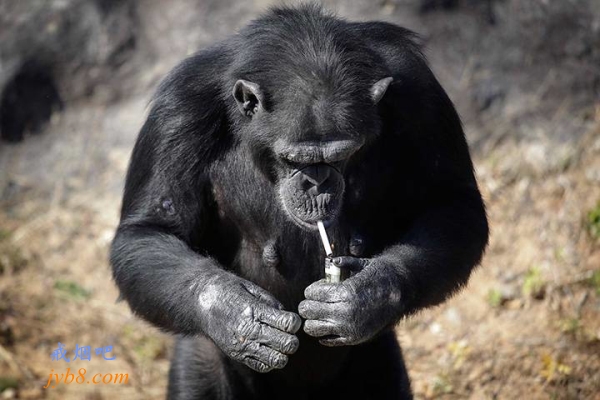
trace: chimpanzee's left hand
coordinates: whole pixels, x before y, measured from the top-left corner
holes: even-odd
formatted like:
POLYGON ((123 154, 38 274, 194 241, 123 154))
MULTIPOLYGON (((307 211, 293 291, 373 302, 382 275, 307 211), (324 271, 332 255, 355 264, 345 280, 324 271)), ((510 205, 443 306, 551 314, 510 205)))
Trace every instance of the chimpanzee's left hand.
POLYGON ((334 264, 339 267, 359 272, 341 283, 327 283, 323 280, 318 281, 305 288, 305 300, 300 303, 298 308, 300 316, 306 319, 303 330, 309 335, 320 338, 319 343, 329 346, 355 345, 369 340, 396 320, 400 314, 402 309, 400 282, 400 278, 395 270, 390 266, 376 259, 357 258, 348 256, 334 258, 334 264))

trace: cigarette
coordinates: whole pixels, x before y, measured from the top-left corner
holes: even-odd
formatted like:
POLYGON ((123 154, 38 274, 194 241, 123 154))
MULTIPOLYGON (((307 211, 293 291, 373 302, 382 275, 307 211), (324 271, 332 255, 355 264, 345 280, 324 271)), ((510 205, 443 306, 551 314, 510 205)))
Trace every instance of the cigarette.
POLYGON ((333 252, 332 251, 330 243, 324 226, 323 222, 319 220, 317 223, 318 228, 323 245, 327 256, 331 256, 333 252))
POLYGON ((327 256, 325 260, 325 278, 326 282, 331 283, 337 283, 341 282, 341 269, 333 264, 333 261, 331 257, 333 253, 331 247, 325 228, 322 221, 318 221, 317 224, 321 239, 327 256))

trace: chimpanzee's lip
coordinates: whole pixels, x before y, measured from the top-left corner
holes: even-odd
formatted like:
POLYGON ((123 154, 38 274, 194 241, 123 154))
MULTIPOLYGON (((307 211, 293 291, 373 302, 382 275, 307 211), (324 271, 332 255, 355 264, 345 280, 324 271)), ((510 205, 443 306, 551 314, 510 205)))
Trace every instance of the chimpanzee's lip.
MULTIPOLYGON (((301 228, 308 231, 318 231, 318 227, 316 222, 313 223, 305 221, 300 218, 286 209, 286 214, 289 215, 294 223, 301 228)), ((325 228, 332 226, 337 219, 337 215, 333 215, 322 220, 325 228)))
MULTIPOLYGON (((343 175, 339 171, 338 166, 322 163, 318 165, 329 167, 333 170, 324 183, 306 188, 299 186, 297 182, 292 182, 294 175, 282 181, 278 189, 280 200, 282 204, 284 213, 288 215, 291 221, 296 225, 304 230, 313 231, 318 230, 317 223, 320 219, 326 227, 332 225, 336 220, 342 206, 344 187, 343 175)), ((295 173, 302 171, 306 166, 304 166, 300 169, 295 169, 295 173)))
MULTIPOLYGON (((301 218, 289 209, 285 201, 282 201, 285 214, 289 216, 292 221, 299 227, 305 230, 310 231, 318 231, 317 220, 312 221, 307 221, 301 218)), ((336 210, 326 216, 325 215, 321 220, 326 228, 327 228, 333 225, 337 219, 338 215, 338 211, 336 210)))

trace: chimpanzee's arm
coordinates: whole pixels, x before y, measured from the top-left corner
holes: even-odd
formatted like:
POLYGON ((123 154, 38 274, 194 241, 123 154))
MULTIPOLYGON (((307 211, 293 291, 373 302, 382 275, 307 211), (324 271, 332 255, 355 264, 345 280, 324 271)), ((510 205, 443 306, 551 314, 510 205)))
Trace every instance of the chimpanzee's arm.
POLYGON ((127 177, 120 224, 111 249, 111 260, 115 281, 134 312, 163 329, 182 334, 206 334, 229 356, 260 372, 283 367, 287 361, 287 355, 294 353, 298 346, 298 339, 293 335, 300 326, 300 319, 296 314, 284 311, 282 305, 265 290, 222 269, 220 265, 200 248, 191 248, 211 233, 211 217, 207 202, 211 186, 206 174, 218 152, 226 151, 229 135, 225 121, 225 110, 218 80, 226 63, 226 56, 220 50, 208 50, 183 62, 161 85, 148 118, 138 138, 132 157, 127 177))
POLYGON ((345 345, 363 343, 404 316, 422 308, 440 303, 466 283, 474 266, 479 262, 488 239, 488 227, 482 200, 476 187, 465 187, 461 192, 440 194, 440 203, 430 208, 415 219, 411 227, 398 244, 390 246, 374 258, 337 257, 333 262, 341 267, 356 271, 355 275, 340 284, 330 284, 320 281, 309 286, 305 292, 306 299, 299 306, 299 314, 306 319, 304 330, 314 337, 324 337, 321 342, 327 345, 345 345))
POLYGON ((325 338, 320 341, 327 345, 339 345, 356 344, 366 341, 404 316, 425 307, 440 303, 466 283, 473 268, 480 259, 487 240, 487 225, 483 208, 476 203, 480 201, 474 197, 455 200, 466 204, 450 204, 432 209, 415 220, 412 228, 404 238, 403 242, 390 247, 376 257, 370 258, 339 257, 333 260, 338 266, 359 272, 341 284, 330 284, 320 281, 308 287, 305 293, 306 299, 299 306, 299 314, 306 319, 304 331, 313 336, 325 338))
POLYGON ((381 253, 371 258, 339 257, 333 261, 342 267, 358 271, 355 275, 340 284, 329 284, 319 280, 305 290, 306 300, 299 305, 299 314, 306 319, 304 330, 310 335, 323 338, 321 342, 327 345, 344 345, 362 343, 405 316, 424 307, 440 303, 466 283, 472 270, 480 260, 488 239, 488 226, 483 202, 475 180, 471 161, 459 118, 451 102, 431 72, 408 32, 392 25, 383 23, 365 24, 356 24, 362 35, 372 38, 373 48, 378 51, 394 73, 394 81, 382 101, 380 107, 387 135, 401 135, 402 139, 414 152, 415 172, 422 198, 413 202, 415 209, 407 211, 414 216, 409 227, 396 244, 387 245, 381 253))

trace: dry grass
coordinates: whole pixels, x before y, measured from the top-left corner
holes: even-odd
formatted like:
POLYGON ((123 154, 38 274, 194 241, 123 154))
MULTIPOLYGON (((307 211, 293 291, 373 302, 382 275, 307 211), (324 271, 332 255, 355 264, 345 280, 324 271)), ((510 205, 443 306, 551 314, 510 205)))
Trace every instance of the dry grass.
POLYGON ((508 179, 505 171, 493 161, 494 156, 511 157, 516 162, 520 152, 519 146, 512 144, 501 145, 486 159, 477 161, 480 181, 487 201, 492 231, 491 242, 482 266, 474 275, 466 291, 442 307, 428 311, 405 323, 399 334, 412 370, 416 393, 421 398, 472 399, 489 398, 517 398, 525 395, 529 399, 596 399, 600 392, 600 297, 598 277, 600 273, 600 242, 590 234, 586 218, 600 197, 600 185, 586 176, 586 171, 600 170, 600 120, 588 132, 577 150, 577 161, 563 170, 537 176, 520 173, 516 179, 508 179))

